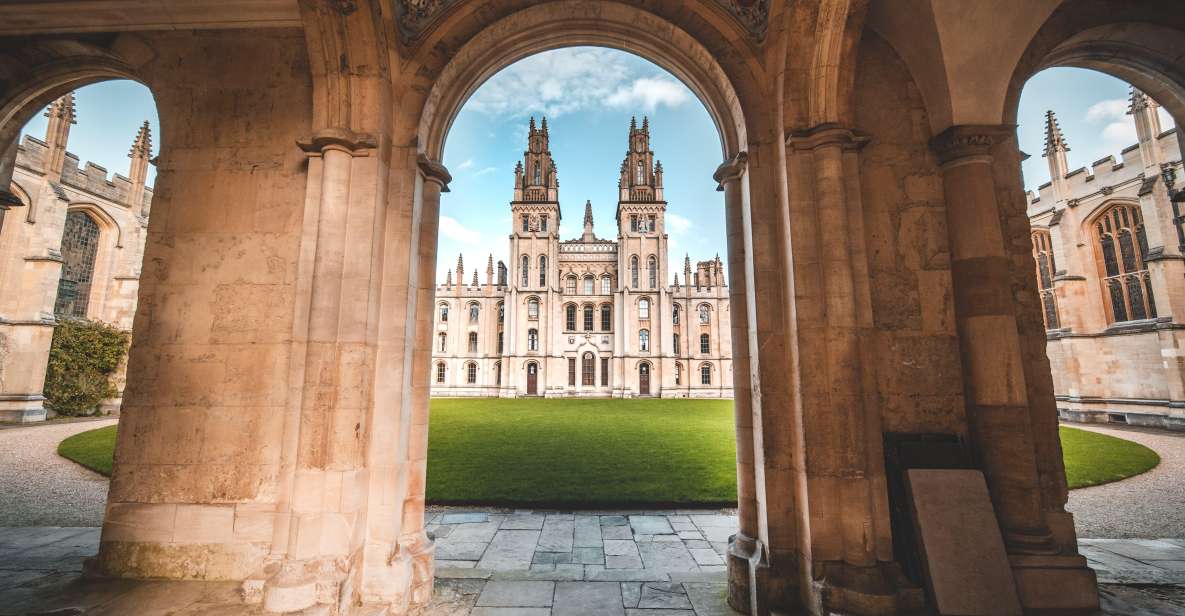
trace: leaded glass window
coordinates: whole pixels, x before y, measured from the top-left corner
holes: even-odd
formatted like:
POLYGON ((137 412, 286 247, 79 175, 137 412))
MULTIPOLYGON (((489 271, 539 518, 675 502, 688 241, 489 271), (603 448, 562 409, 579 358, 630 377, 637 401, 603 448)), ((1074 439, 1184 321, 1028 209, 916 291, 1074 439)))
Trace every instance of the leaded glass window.
POLYGON ((1037 269, 1037 276, 1039 292, 1042 305, 1043 320, 1047 330, 1059 328, 1056 299, 1054 294, 1053 279, 1056 272, 1050 232, 1043 230, 1035 230, 1031 235, 1032 247, 1034 259, 1037 269))
POLYGON ((100 232, 98 225, 90 215, 81 211, 72 211, 67 214, 61 242, 61 253, 63 262, 54 311, 56 316, 86 318, 92 285, 100 232))
POLYGON ((1147 257, 1147 243, 1143 221, 1138 205, 1116 204, 1107 209, 1095 222, 1097 241, 1099 270, 1102 277, 1106 304, 1111 322, 1156 318, 1155 302, 1151 290, 1150 276, 1145 261, 1147 257))

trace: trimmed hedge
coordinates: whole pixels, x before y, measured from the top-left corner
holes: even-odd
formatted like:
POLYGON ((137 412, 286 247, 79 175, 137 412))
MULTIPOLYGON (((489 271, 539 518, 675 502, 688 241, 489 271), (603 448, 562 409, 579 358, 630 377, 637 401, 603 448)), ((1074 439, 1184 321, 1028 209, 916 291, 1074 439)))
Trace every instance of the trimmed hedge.
POLYGON ((120 365, 126 354, 130 338, 128 333, 100 322, 77 319, 61 319, 55 328, 51 346, 44 390, 47 408, 60 415, 73 416, 84 416, 96 414, 101 401, 114 396, 118 393, 110 378, 120 365))

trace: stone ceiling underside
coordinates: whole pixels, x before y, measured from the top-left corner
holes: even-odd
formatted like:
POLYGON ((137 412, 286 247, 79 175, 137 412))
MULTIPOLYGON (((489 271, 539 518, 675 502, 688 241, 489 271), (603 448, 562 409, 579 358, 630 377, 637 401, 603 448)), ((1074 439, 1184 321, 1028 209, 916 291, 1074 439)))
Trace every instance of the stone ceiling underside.
MULTIPOLYGON (((401 40, 405 44, 413 44, 429 29, 434 21, 448 9, 461 0, 394 0, 401 40)), ((770 0, 713 0, 727 10, 749 33, 755 40, 760 41, 764 39, 768 26, 770 0)))

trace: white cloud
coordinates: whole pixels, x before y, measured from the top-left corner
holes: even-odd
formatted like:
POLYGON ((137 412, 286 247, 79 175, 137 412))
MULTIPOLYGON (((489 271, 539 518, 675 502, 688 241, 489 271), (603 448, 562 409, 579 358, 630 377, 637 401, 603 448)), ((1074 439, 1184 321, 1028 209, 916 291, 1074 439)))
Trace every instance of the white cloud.
POLYGON ((674 80, 663 77, 655 78, 640 78, 635 80, 629 85, 620 87, 605 100, 608 105, 621 108, 641 108, 648 112, 654 112, 658 106, 663 105, 670 107, 676 107, 690 100, 691 96, 687 88, 674 80))
POLYGON ((588 47, 560 49, 530 56, 499 72, 480 87, 466 104, 466 108, 492 115, 510 115, 517 117, 545 115, 551 118, 594 108, 638 106, 649 112, 662 105, 677 106, 691 99, 690 91, 680 83, 666 76, 644 75, 640 64, 632 62, 628 54, 614 50, 588 47))
POLYGON ((1097 124, 1104 124, 1101 133, 1104 148, 1109 151, 1118 151, 1136 142, 1137 138, 1133 119, 1127 115, 1129 103, 1127 99, 1105 99, 1090 106, 1085 115, 1086 122, 1097 124))
POLYGON ((457 170, 463 170, 471 167, 474 165, 474 161, 470 158, 461 163, 457 166, 457 170))
POLYGON ((482 235, 479 231, 467 228, 454 218, 445 215, 441 215, 439 225, 440 233, 442 236, 455 241, 467 244, 476 244, 480 243, 482 239, 482 235))
POLYGON ((671 234, 683 234, 687 233, 693 224, 691 220, 675 213, 667 212, 665 216, 666 225, 671 234))
POLYGON ((1111 122, 1126 115, 1128 108, 1128 101, 1125 99, 1106 99, 1098 102, 1090 106, 1087 111, 1085 118, 1088 122, 1096 123, 1104 121, 1111 122))
POLYGON ((473 173, 473 176, 479 176, 487 174, 496 171, 496 167, 486 167, 473 173))

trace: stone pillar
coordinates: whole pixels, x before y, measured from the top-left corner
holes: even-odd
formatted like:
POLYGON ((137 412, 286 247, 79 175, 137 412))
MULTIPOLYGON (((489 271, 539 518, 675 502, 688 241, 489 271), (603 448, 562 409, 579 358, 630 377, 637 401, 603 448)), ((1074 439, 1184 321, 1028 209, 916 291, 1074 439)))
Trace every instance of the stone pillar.
MULTIPOLYGON (((931 145, 942 167, 956 317, 961 349, 970 440, 975 459, 984 473, 1024 607, 1030 609, 1097 607, 1093 573, 1080 555, 1063 554, 1046 520, 1042 495, 1025 360, 1013 293, 1013 271, 1001 220, 1002 213, 993 172, 992 150, 1014 137, 1014 126, 953 126, 934 138, 931 145)), ((1015 275, 1036 276, 1031 267, 1015 275)), ((1055 405, 1041 404, 1039 408, 1052 413, 1055 405)))
MULTIPOLYGON (((753 301, 748 263, 750 259, 744 179, 749 156, 743 152, 720 164, 713 177, 724 193, 728 251, 731 285, 729 289, 733 358, 733 375, 737 470, 738 532, 730 538, 727 556, 729 579, 729 604, 747 608, 753 604, 753 582, 762 554, 762 548, 757 538, 759 533, 755 483, 752 384, 749 309, 753 301)), ((685 375, 687 390, 697 374, 692 364, 688 361, 685 375)), ((686 323, 695 318, 695 306, 689 302, 682 318, 686 323)), ((675 356, 679 357, 681 349, 674 349, 675 356)), ((685 344, 698 344, 697 340, 685 344)))
POLYGON ((873 325, 860 189, 858 151, 868 140, 847 128, 826 124, 788 136, 787 151, 795 262, 799 354, 818 359, 802 367, 802 406, 811 553, 812 599, 822 610, 862 613, 887 613, 922 607, 922 590, 908 582, 893 561, 880 415, 875 393, 874 361, 867 356, 873 325))

